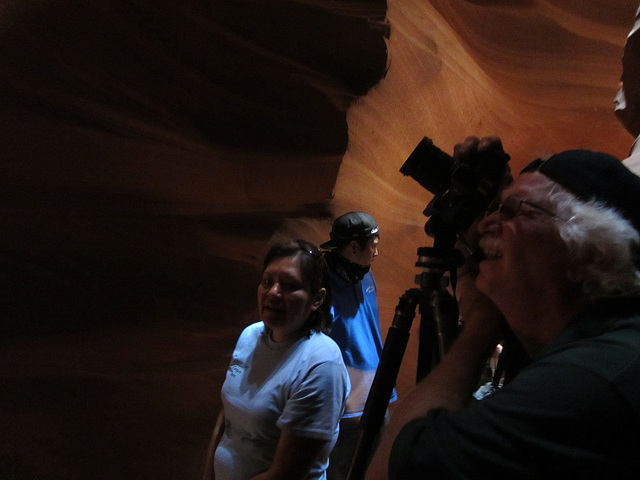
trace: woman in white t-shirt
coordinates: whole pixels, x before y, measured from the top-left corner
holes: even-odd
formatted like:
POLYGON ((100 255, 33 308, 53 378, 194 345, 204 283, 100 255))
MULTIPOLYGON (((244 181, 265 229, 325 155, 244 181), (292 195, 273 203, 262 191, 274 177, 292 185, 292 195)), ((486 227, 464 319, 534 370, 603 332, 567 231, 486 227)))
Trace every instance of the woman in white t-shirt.
POLYGON ((305 241, 297 240, 272 247, 265 259, 262 279, 258 289, 258 309, 261 321, 247 327, 238 339, 222 389, 224 420, 212 439, 213 467, 209 464, 204 478, 218 480, 325 479, 329 454, 338 436, 339 424, 350 388, 348 377, 340 349, 326 334, 331 324, 325 263, 317 246, 305 241))

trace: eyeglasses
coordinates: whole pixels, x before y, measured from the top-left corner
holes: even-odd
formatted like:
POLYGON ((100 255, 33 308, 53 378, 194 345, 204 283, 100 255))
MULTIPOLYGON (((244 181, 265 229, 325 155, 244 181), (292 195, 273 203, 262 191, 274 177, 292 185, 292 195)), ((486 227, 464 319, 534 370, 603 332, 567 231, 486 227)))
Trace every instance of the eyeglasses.
POLYGON ((502 215, 504 219, 511 219, 519 214, 521 206, 525 205, 535 210, 546 214, 556 219, 556 214, 534 203, 511 195, 498 204, 494 204, 489 207, 485 213, 485 217, 497 212, 498 212, 502 215))

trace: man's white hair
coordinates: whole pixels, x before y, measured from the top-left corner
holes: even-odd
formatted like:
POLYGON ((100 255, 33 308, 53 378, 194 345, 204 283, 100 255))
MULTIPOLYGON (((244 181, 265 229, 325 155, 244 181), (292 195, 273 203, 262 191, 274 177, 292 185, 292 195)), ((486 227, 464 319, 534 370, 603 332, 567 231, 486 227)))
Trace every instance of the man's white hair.
POLYGON ((548 180, 549 184, 549 199, 555 207, 557 214, 555 220, 560 236, 567 248, 570 263, 580 274, 582 292, 588 300, 593 301, 604 298, 636 295, 640 294, 640 234, 627 219, 615 210, 597 201, 582 201, 573 194, 552 180, 548 180))

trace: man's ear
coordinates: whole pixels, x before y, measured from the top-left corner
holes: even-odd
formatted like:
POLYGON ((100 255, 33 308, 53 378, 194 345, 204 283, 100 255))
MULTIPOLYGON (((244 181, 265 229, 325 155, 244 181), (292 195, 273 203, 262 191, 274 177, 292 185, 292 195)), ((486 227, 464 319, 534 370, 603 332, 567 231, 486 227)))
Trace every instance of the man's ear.
POLYGON ((348 247, 350 254, 354 255, 359 254, 361 249, 360 245, 356 240, 352 240, 349 244, 348 247))
POLYGON ((592 277, 592 271, 594 270, 605 269, 616 261, 616 259, 611 251, 601 249, 596 245, 591 245, 583 250, 580 255, 580 264, 571 266, 567 274, 567 278, 572 282, 577 283, 581 283, 592 277))
POLYGON ((326 297, 326 290, 325 288, 321 288, 316 295, 316 296, 312 305, 312 311, 314 311, 318 309, 323 303, 326 297))

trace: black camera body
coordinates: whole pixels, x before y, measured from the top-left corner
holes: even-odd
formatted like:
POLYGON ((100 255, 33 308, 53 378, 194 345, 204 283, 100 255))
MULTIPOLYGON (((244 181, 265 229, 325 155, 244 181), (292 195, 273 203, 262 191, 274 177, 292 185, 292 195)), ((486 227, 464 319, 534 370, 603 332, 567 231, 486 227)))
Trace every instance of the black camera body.
POLYGON ((434 195, 424 211, 424 215, 431 218, 424 227, 428 236, 433 237, 440 233, 455 236, 464 233, 473 223, 480 213, 486 210, 499 193, 505 177, 509 173, 508 164, 510 157, 503 152, 492 151, 482 152, 468 159, 457 161, 434 145, 431 139, 424 137, 400 169, 401 173, 411 177, 434 195))

